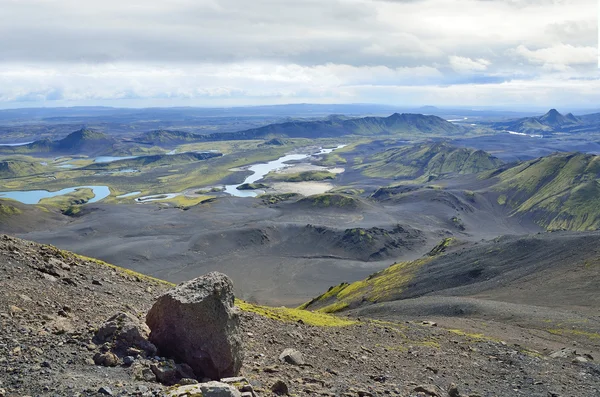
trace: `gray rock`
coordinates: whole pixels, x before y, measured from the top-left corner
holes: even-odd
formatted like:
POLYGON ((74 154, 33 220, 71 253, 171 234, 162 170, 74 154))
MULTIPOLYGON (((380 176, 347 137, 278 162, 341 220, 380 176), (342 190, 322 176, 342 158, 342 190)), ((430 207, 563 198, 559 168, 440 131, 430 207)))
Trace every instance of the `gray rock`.
POLYGON ((131 356, 125 356, 123 359, 123 364, 126 366, 130 366, 135 362, 135 358, 131 356))
POLYGON ((460 397, 460 393, 456 385, 457 384, 451 383, 448 389, 448 396, 451 397, 460 397))
POLYGON ((199 378, 206 377, 213 379, 236 376, 239 372, 243 359, 242 341, 238 309, 234 305, 233 285, 230 279, 224 274, 213 272, 196 279, 183 283, 160 297, 147 314, 146 321, 151 330, 150 341, 156 345, 162 354, 188 364, 199 378))
POLYGON ((437 397, 441 397, 434 385, 420 385, 413 389, 415 390, 412 391, 424 393, 429 396, 437 397))
POLYGON ((128 313, 120 312, 110 318, 100 326, 94 338, 94 342, 98 344, 111 343, 115 351, 126 352, 131 348, 138 348, 145 352, 147 356, 152 356, 156 354, 156 347, 148 341, 149 330, 147 326, 140 322, 138 318, 128 313))
POLYGON ((114 353, 110 352, 105 352, 107 353, 96 353, 93 358, 95 365, 98 365, 108 367, 113 367, 118 365, 119 363, 119 359, 114 353))
POLYGON ((303 358, 302 353, 297 350, 289 348, 287 349, 286 349, 280 354, 279 359, 280 361, 288 363, 294 365, 304 365, 305 363, 304 359, 303 358))
POLYGON ((271 391, 276 394, 279 395, 285 395, 289 394, 289 389, 286 383, 285 382, 281 380, 277 380, 271 387, 271 391))
POLYGON ((112 391, 109 387, 105 386, 106 387, 101 387, 98 391, 98 393, 104 395, 113 396, 113 392, 112 391))
POLYGON ((172 360, 167 361, 154 364, 151 364, 150 368, 156 377, 159 382, 168 386, 176 384, 178 379, 177 372, 177 368, 175 364, 172 360))
POLYGON ((192 385, 187 385, 169 389, 166 393, 166 397, 193 396, 198 395, 204 397, 242 397, 239 391, 233 387, 223 383, 214 381, 205 383, 192 385))

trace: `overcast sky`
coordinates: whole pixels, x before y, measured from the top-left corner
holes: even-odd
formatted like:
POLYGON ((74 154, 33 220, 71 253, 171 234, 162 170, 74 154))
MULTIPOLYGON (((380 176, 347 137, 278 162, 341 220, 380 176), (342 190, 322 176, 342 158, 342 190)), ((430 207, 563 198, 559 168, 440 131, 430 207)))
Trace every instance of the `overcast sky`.
POLYGON ((87 105, 128 106, 221 106, 286 103, 376 103, 402 105, 533 107, 600 107, 600 77, 598 66, 597 0, 140 0, 0 0, 0 107, 87 105))

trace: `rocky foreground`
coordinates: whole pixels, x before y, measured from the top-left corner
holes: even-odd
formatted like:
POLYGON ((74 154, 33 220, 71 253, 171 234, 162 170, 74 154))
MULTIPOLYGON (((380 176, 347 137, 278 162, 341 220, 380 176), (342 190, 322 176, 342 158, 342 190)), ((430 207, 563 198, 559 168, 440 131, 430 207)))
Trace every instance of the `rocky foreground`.
MULTIPOLYGON (((298 310, 266 308, 238 302, 241 309, 228 308, 224 318, 199 317, 208 328, 221 324, 235 336, 226 335, 221 347, 234 355, 207 360, 201 353, 186 357, 187 350, 206 351, 208 347, 200 345, 181 350, 169 350, 158 338, 157 325, 149 321, 151 331, 145 323, 151 308, 174 288, 170 284, 49 247, 1 235, 0 247, 0 396, 90 396, 103 395, 126 396, 210 396, 219 395, 262 396, 267 395, 378 396, 600 396, 600 367, 591 355, 572 346, 556 352, 530 350, 524 345, 509 345, 499 340, 438 327, 434 323, 421 321, 397 323, 331 317, 298 310), (204 365, 209 361, 223 370, 212 372, 204 365), (216 379, 226 383, 210 383, 216 379)), ((179 335, 167 343, 185 342, 185 337, 179 335)), ((182 316, 160 317, 174 323, 182 316)), ((219 299, 206 310, 219 310, 219 299)), ((173 332, 182 328, 173 323, 173 332)), ((163 329, 162 336, 171 334, 163 329)))

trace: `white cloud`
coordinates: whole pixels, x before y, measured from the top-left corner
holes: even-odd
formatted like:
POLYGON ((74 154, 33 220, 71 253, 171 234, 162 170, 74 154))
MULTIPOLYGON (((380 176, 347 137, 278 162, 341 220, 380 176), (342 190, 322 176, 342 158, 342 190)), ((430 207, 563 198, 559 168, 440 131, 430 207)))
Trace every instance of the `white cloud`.
POLYGON ((594 47, 576 46, 561 43, 550 47, 531 50, 523 45, 518 46, 515 51, 516 54, 521 56, 531 63, 546 65, 556 65, 563 70, 565 66, 574 65, 596 64, 598 60, 598 49, 594 47))
POLYGON ((449 57, 449 62, 452 68, 453 69, 458 72, 478 72, 485 71, 492 62, 482 58, 473 60, 473 59, 466 57, 456 56, 454 55, 449 57))
POLYGON ((250 3, 244 0, 107 0, 92 2, 69 0, 0 0, 0 105, 22 101, 71 101, 113 101, 113 106, 135 97, 141 102, 158 98, 185 101, 234 100, 241 104, 254 104, 257 99, 280 103, 288 100, 377 102, 425 99, 436 104, 430 93, 444 94, 469 89, 478 92, 487 89, 515 91, 518 83, 526 87, 532 81, 552 83, 552 79, 598 78, 596 66, 596 2, 592 0, 452 0, 305 0, 294 2, 287 0, 255 0, 250 3))

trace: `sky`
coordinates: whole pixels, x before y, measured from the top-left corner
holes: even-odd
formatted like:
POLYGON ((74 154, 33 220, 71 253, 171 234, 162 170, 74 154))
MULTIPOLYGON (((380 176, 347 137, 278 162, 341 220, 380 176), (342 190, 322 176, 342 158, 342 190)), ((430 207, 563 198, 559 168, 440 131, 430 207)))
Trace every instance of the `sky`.
POLYGON ((596 0, 177 0, 0 0, 0 108, 89 105, 122 106, 236 106, 293 103, 374 103, 407 106, 493 106, 505 108, 560 107, 600 108, 600 75, 598 67, 598 4, 596 0))

